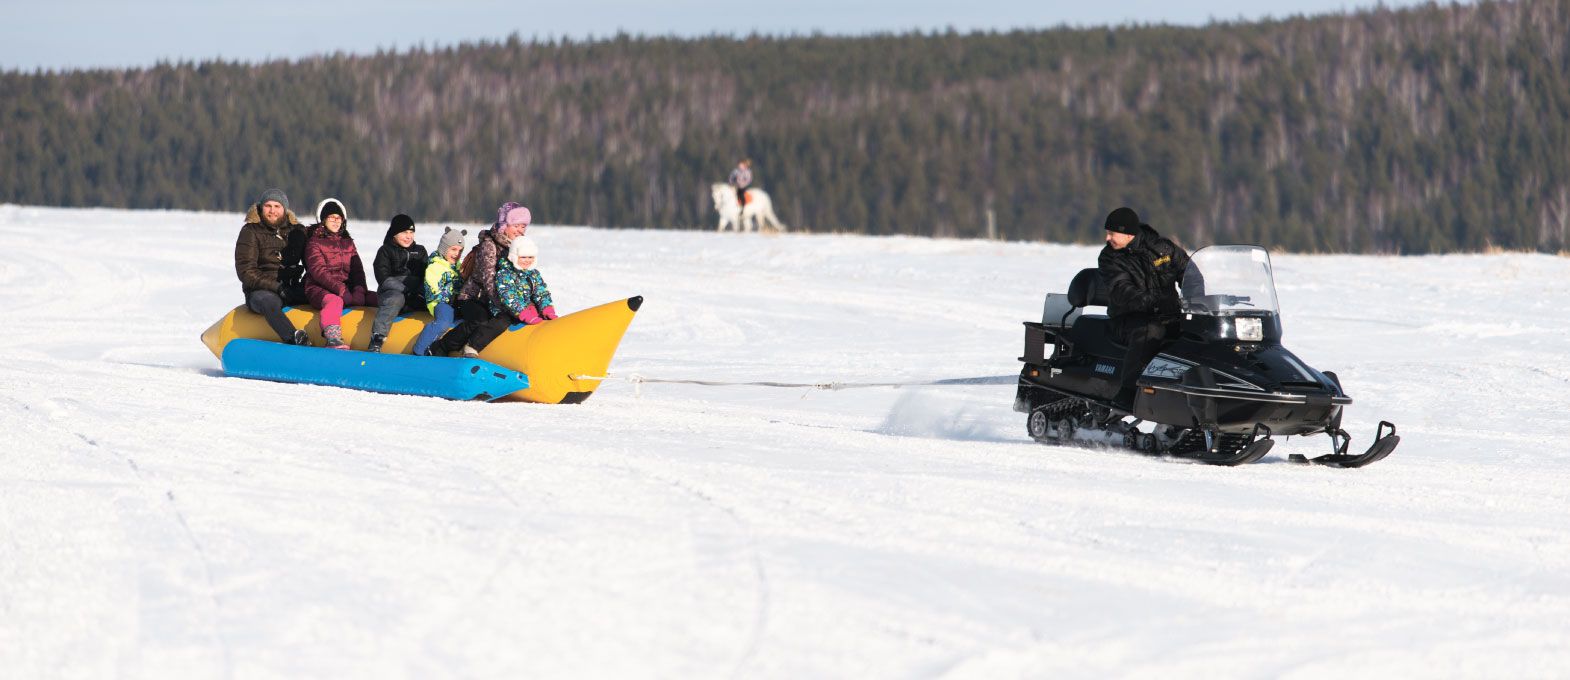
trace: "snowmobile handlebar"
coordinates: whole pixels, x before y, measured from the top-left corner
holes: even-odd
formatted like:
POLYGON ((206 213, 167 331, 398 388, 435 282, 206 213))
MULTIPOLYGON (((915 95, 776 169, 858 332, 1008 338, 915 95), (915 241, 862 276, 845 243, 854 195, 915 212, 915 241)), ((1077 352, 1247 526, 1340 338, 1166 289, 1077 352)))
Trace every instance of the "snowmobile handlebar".
POLYGON ((1185 312, 1194 313, 1210 314, 1219 311, 1225 307, 1238 306, 1252 307, 1251 296, 1246 296, 1218 294, 1183 299, 1183 308, 1185 312))

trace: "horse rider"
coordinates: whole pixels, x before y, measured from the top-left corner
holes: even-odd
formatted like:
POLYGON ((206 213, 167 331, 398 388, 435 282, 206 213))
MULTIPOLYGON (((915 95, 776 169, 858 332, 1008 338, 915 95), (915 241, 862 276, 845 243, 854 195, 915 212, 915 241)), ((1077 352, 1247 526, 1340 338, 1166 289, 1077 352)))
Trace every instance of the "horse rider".
POLYGON ((728 183, 734 187, 737 193, 738 203, 743 209, 747 205, 746 192, 748 187, 752 182, 752 161, 748 158, 743 158, 729 176, 728 183))

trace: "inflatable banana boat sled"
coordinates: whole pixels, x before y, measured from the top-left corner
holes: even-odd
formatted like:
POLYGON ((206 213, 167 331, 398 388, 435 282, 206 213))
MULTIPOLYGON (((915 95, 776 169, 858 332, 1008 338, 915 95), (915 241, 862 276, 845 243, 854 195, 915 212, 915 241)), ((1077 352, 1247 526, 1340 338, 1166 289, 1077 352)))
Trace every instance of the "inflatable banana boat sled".
MULTIPOLYGON (((639 296, 591 307, 535 326, 513 325, 481 351, 479 359, 527 376, 528 386, 498 400, 542 403, 582 403, 599 385, 626 330, 644 300, 639 296)), ((233 309, 202 333, 201 340, 222 361, 228 344, 237 339, 267 340, 284 347, 262 317, 241 305, 233 309)), ((408 354, 430 316, 422 311, 399 317, 392 326, 383 346, 382 354, 408 354)), ((345 311, 340 322, 345 340, 353 349, 362 350, 368 346, 376 308, 356 307, 345 311)), ((309 307, 289 307, 284 311, 296 328, 304 329, 318 346, 323 343, 317 309, 309 307)), ((329 350, 343 354, 360 354, 341 350, 329 350)))
POLYGON ((323 348, 297 346, 252 339, 235 339, 224 347, 221 358, 226 375, 274 381, 333 386, 387 393, 427 396, 459 400, 496 400, 530 387, 527 376, 479 359, 436 357, 417 357, 412 355, 354 352, 323 348))

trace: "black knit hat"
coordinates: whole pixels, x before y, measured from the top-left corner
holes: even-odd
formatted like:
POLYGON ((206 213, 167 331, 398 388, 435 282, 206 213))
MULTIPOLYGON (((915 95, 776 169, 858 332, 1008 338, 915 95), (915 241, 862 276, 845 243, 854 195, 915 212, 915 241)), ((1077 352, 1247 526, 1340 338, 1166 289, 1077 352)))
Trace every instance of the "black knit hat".
POLYGON ((385 235, 384 242, 389 245, 397 245, 395 237, 402 232, 411 232, 415 231, 415 225, 413 220, 407 214, 398 214, 391 220, 390 225, 385 235))
POLYGON ((1126 207, 1119 207, 1108 214, 1104 226, 1105 230, 1128 235, 1138 235, 1140 231, 1141 220, 1133 209, 1126 207))
POLYGON ((325 222, 326 218, 331 215, 337 215, 344 218, 344 210, 340 203, 335 200, 328 200, 323 205, 318 216, 319 221, 325 222))

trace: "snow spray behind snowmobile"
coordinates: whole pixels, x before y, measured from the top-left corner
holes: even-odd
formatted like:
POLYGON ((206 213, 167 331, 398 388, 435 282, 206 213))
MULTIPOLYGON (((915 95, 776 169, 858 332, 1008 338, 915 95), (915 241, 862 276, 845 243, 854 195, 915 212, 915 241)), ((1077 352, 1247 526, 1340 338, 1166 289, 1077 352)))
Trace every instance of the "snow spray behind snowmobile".
POLYGON ((1351 438, 1341 427, 1343 408, 1353 403, 1335 374, 1310 368, 1280 344, 1282 332, 1269 253, 1257 246, 1211 246, 1194 252, 1183 278, 1181 330, 1142 371, 1130 410, 1113 403, 1124 370, 1140 370, 1122 365, 1126 349, 1116 338, 1106 315, 1085 313, 1085 307, 1107 305, 1107 293, 1096 269, 1083 269, 1072 281, 1066 294, 1047 294, 1042 323, 1026 322, 1024 366, 1020 375, 1014 410, 1027 413, 1027 434, 1043 443, 1085 443, 1125 447, 1142 453, 1188 458, 1219 465, 1238 465, 1256 462, 1272 448, 1275 436, 1328 434, 1333 453, 1313 458, 1294 455, 1290 460, 1351 468, 1366 466, 1389 455, 1400 441, 1393 424, 1381 421, 1373 444, 1362 454, 1349 453, 1351 438), (1138 429, 1143 420, 1157 424, 1151 433, 1138 429))

